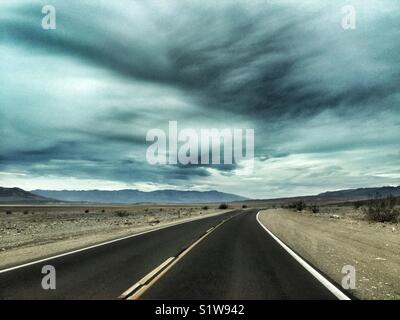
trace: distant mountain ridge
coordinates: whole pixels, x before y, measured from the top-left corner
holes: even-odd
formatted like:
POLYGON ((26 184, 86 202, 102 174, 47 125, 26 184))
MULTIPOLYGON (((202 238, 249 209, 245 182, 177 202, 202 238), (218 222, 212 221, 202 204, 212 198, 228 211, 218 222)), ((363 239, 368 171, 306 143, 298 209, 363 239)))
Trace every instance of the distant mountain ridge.
POLYGON ((19 188, 6 188, 0 187, 0 202, 44 202, 55 201, 39 195, 37 195, 19 188))
POLYGON ((385 197, 389 196, 393 196, 397 197, 400 196, 400 186, 395 187, 391 186, 385 186, 383 187, 365 188, 351 189, 334 191, 330 191, 318 194, 317 197, 330 198, 348 198, 364 200, 367 199, 385 197))
POLYGON ((246 201, 263 201, 276 202, 279 200, 288 202, 296 200, 313 201, 324 201, 335 202, 364 200, 373 198, 386 197, 390 195, 400 198, 400 186, 383 186, 385 187, 366 188, 350 189, 324 192, 313 196, 303 196, 277 199, 253 200, 237 195, 215 191, 206 191, 204 192, 192 191, 161 190, 149 192, 145 192, 137 190, 128 190, 106 191, 97 190, 81 191, 80 190, 72 191, 34 190, 30 192, 17 188, 6 188, 0 187, 0 203, 45 203, 65 201, 104 203, 118 203, 122 204, 135 203, 182 203, 180 204, 190 203, 223 202, 246 201))
POLYGON ((118 203, 122 204, 135 203, 195 203, 220 202, 228 202, 246 200, 247 198, 233 194, 225 193, 217 191, 203 191, 205 192, 196 191, 159 190, 147 192, 136 190, 128 189, 126 190, 107 191, 99 190, 64 190, 60 191, 46 190, 36 190, 30 191, 34 194, 43 197, 51 198, 63 201, 88 202, 99 203, 118 203))
POLYGON ((390 196, 392 196, 400 198, 400 186, 385 186, 383 187, 360 188, 356 189, 348 189, 333 191, 329 191, 321 193, 317 195, 313 195, 301 196, 278 198, 262 199, 258 199, 248 200, 247 202, 256 205, 257 203, 284 204, 289 204, 298 201, 303 201, 309 204, 312 203, 338 203, 358 201, 362 201, 370 199, 379 198, 384 198, 390 196))

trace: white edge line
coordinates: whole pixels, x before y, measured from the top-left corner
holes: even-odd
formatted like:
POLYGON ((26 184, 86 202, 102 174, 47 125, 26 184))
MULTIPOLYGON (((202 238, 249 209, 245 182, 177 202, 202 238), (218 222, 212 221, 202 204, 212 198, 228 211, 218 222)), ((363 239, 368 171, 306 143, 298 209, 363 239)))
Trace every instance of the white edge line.
POLYGON ((328 280, 322 275, 303 259, 291 249, 276 236, 260 221, 259 216, 261 212, 260 210, 256 216, 258 222, 270 236, 280 244, 288 253, 308 271, 323 285, 334 295, 340 300, 352 300, 347 296, 328 280))
POLYGON ((174 223, 145 231, 137 233, 123 237, 111 240, 97 244, 82 248, 49 257, 23 264, 8 268, 0 270, 0 274, 4 273, 29 266, 66 256, 84 251, 116 242, 131 238, 160 230, 174 226, 199 220, 216 216, 226 213, 231 211, 226 211, 228 212, 224 212, 210 216, 205 216, 197 218, 187 221, 183 221, 174 223))

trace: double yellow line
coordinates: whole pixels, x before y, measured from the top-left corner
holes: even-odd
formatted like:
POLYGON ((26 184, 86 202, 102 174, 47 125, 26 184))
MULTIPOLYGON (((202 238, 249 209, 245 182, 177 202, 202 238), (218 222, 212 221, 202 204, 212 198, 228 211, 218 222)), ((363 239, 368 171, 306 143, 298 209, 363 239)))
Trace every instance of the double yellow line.
POLYGON ((175 257, 170 257, 149 273, 129 288, 118 297, 119 299, 130 300, 137 300, 156 282, 197 245, 209 235, 213 232, 219 227, 227 221, 237 216, 235 215, 222 221, 217 225, 213 227, 206 231, 204 235, 203 235, 188 247, 175 257))

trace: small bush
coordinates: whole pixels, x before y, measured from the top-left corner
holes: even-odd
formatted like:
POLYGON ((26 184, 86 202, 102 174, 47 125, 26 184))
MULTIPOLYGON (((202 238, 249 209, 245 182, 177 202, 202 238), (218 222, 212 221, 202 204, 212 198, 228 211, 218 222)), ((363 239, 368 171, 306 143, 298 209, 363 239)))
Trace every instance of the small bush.
POLYGON ((242 207, 243 209, 247 208, 247 205, 243 204, 242 207))
POLYGON ((119 217, 125 217, 129 216, 129 213, 128 212, 123 210, 118 210, 120 211, 116 211, 115 214, 119 217))
POLYGON ((89 213, 89 210, 87 209, 83 212, 88 213, 89 213))
POLYGON ((8 210, 6 212, 7 215, 11 215, 12 213, 12 211, 8 210))
POLYGON ((302 211, 306 208, 306 204, 302 201, 298 201, 288 205, 288 208, 295 209, 298 211, 302 211))
POLYGON ((320 210, 318 206, 314 205, 310 208, 313 214, 314 212, 315 214, 320 212, 320 210))
POLYGON ((208 210, 209 209, 208 206, 204 206, 203 205, 202 210, 208 210))
POLYGON ((219 209, 227 209, 228 207, 229 206, 225 203, 223 203, 219 205, 219 209))
POLYGON ((355 210, 358 210, 361 206, 362 208, 363 203, 361 201, 357 201, 353 203, 353 206, 355 210))
POLYGON ((24 210, 23 213, 25 215, 26 215, 30 212, 28 210, 24 210))
POLYGON ((395 208, 397 201, 395 197, 389 196, 390 197, 379 199, 372 199, 366 202, 366 206, 363 210, 368 219, 372 221, 379 222, 396 222, 400 216, 400 210, 395 208))
POLYGON ((298 211, 302 211, 306 208, 306 204, 302 201, 299 201, 296 206, 296 208, 298 211))

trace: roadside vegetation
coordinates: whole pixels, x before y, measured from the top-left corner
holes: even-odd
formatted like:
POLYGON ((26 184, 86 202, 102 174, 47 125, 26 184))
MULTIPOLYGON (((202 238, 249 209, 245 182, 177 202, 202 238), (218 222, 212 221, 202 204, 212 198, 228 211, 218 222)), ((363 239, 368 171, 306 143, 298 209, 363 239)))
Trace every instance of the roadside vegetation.
POLYGON ((116 211, 115 212, 116 216, 121 217, 121 218, 124 217, 128 217, 130 214, 125 210, 118 210, 116 211))
POLYGON ((399 221, 400 213, 400 209, 395 207, 398 203, 398 199, 392 196, 386 198, 376 199, 372 199, 367 201, 365 206, 362 207, 363 212, 368 219, 375 222, 391 222, 395 223, 399 221))
POLYGON ((219 209, 228 209, 228 205, 225 203, 223 203, 219 205, 219 209))
MULTIPOLYGON (((294 209, 300 212, 306 209, 307 206, 305 202, 303 201, 297 201, 292 203, 291 203, 286 206, 286 208, 290 209, 294 209)), ((285 206, 282 207, 285 208, 285 206)))
MULTIPOLYGON (((396 223, 400 221, 400 202, 398 198, 391 196, 383 198, 377 198, 366 200, 353 202, 353 206, 356 211, 361 211, 366 220, 373 222, 380 222, 382 223, 387 222, 396 223)), ((314 204, 308 205, 303 201, 295 201, 297 202, 290 203, 286 205, 282 205, 281 208, 294 210, 298 212, 308 211, 314 214, 318 214, 321 212, 320 207, 314 204)))

